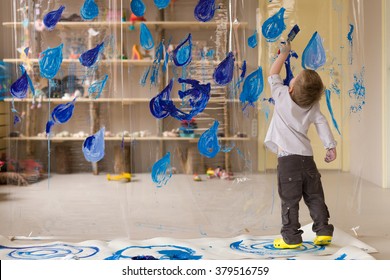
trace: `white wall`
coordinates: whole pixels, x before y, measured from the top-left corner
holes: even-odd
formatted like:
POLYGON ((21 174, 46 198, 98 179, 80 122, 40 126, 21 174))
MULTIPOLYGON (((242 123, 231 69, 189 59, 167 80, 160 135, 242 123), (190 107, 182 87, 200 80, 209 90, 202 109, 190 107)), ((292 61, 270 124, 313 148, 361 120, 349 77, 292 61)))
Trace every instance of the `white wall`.
POLYGON ((370 181, 380 186, 382 185, 382 131, 382 117, 381 113, 382 101, 382 84, 381 80, 382 74, 382 33, 381 0, 371 0, 369 1, 363 1, 364 25, 364 42, 363 47, 365 70, 366 103, 361 114, 356 114, 351 117, 350 138, 351 172, 366 180, 370 181))

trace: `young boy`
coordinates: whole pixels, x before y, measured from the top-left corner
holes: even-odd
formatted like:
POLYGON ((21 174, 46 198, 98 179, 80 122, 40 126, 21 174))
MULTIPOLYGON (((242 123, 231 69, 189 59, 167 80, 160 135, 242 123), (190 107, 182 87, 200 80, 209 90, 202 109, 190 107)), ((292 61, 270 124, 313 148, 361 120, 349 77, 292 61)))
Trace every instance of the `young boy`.
POLYGON ((304 70, 291 80, 289 86, 284 86, 279 74, 291 50, 290 42, 281 44, 279 55, 270 69, 270 75, 268 79, 275 104, 273 115, 265 140, 265 146, 278 155, 278 165, 277 169, 278 179, 278 190, 281 201, 282 228, 281 233, 282 237, 274 240, 274 247, 281 249, 293 249, 301 246, 302 240, 299 219, 299 201, 303 198, 309 210, 314 223, 312 229, 316 234, 314 245, 327 245, 331 243, 334 226, 328 223, 329 217, 328 209, 325 203, 324 194, 320 178, 321 176, 313 159, 313 151, 307 135, 310 124, 314 123, 318 134, 326 149, 325 161, 329 163, 336 159, 336 143, 327 121, 321 112, 319 101, 324 91, 324 86, 319 75, 314 70, 304 70))

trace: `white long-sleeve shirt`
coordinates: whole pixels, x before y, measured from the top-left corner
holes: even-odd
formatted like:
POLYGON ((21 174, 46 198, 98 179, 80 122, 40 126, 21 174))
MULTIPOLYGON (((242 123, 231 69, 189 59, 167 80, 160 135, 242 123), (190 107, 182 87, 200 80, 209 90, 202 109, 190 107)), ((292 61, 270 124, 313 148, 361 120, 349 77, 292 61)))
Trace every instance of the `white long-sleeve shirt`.
POLYGON ((313 151, 309 139, 307 135, 310 124, 314 123, 318 134, 325 148, 327 149, 336 147, 336 142, 330 129, 328 122, 320 110, 319 102, 317 102, 309 108, 303 108, 297 105, 292 99, 290 95, 288 86, 283 85, 280 75, 276 74, 268 77, 268 81, 271 87, 272 98, 276 101, 273 114, 264 143, 274 153, 278 154, 282 151, 283 153, 307 156, 313 156, 313 151))

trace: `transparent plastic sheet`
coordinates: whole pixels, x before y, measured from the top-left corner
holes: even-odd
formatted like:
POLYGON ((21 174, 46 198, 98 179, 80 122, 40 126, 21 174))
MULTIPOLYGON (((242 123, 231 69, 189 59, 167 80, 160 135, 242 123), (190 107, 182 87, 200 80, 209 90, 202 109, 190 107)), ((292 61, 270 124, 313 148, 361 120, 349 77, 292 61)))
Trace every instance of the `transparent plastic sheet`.
MULTIPOLYGON (((137 56, 134 49, 139 42, 139 24, 117 23, 124 10, 128 19, 130 1, 97 1, 102 11, 97 21, 107 20, 108 25, 91 25, 91 29, 66 27, 49 32, 28 28, 29 34, 22 28, 14 27, 14 49, 20 48, 24 37, 29 35, 32 55, 36 59, 39 52, 62 43, 73 44, 86 50, 105 40, 107 48, 96 72, 86 73, 85 69, 70 62, 63 65, 57 77, 61 79, 72 73, 81 79, 88 73, 85 84, 108 74, 109 78, 101 97, 112 100, 85 102, 76 101, 74 116, 68 123, 53 126, 53 135, 71 133, 95 133, 101 127, 106 127, 105 158, 97 164, 99 175, 91 175, 96 167, 85 161, 81 148, 82 141, 22 141, 9 139, 8 157, 19 161, 29 158, 43 165, 43 175, 50 173, 50 179, 44 178, 24 188, 8 187, 8 195, 15 195, 20 199, 30 200, 36 192, 41 197, 24 204, 14 201, 8 204, 1 234, 12 236, 58 236, 83 239, 128 237, 135 240, 156 237, 191 238, 202 237, 229 237, 241 234, 263 235, 278 234, 280 227, 280 215, 276 176, 276 157, 265 151, 263 142, 272 114, 272 107, 267 79, 269 68, 277 54, 278 42, 267 42, 261 33, 261 25, 282 7, 286 9, 284 20, 287 27, 282 36, 285 40, 289 30, 297 23, 302 29, 292 44, 299 57, 291 59, 293 73, 297 74, 301 69, 302 52, 315 31, 321 35, 326 53, 326 63, 318 71, 331 92, 331 106, 341 132, 339 136, 323 98, 322 107, 338 143, 338 160, 330 165, 323 164, 324 148, 311 130, 316 161, 320 169, 330 169, 323 178, 324 188, 339 188, 338 179, 347 177, 346 182, 353 182, 352 188, 338 190, 334 197, 327 198, 333 223, 344 228, 359 226, 343 216, 333 217, 332 210, 347 206, 348 210, 360 214, 362 210, 365 153, 355 153, 353 138, 364 138, 364 110, 351 112, 351 106, 357 100, 352 100, 349 90, 353 88, 355 72, 359 75, 364 67, 363 9, 361 1, 311 1, 307 0, 275 1, 217 1, 214 21, 219 24, 205 28, 188 27, 167 28, 149 26, 156 46, 149 52, 138 49, 144 60, 133 64, 127 61, 137 56), (180 133, 188 132, 182 123, 170 116, 159 121, 150 114, 149 100, 157 95, 174 76, 175 82, 172 92, 176 107, 182 105, 176 92, 184 88, 176 81, 181 77, 197 79, 202 83, 211 82, 214 69, 230 50, 234 53, 236 61, 233 80, 229 85, 213 88, 212 93, 217 101, 210 102, 204 111, 196 117, 197 129, 184 140, 180 133), (167 73, 160 70, 156 85, 152 84, 150 71, 144 86, 140 82, 152 63, 159 43, 171 50, 186 38, 189 32, 193 39, 193 62, 184 69, 169 62, 167 73), (255 106, 246 106, 238 101, 243 85, 238 88, 243 60, 247 61, 247 76, 261 66, 264 79, 264 90, 255 106), (221 144, 224 149, 233 148, 230 152, 219 152, 215 158, 209 159, 199 154, 196 137, 209 128, 216 119, 220 122, 221 144), (151 179, 152 166, 168 152, 174 172, 165 185, 158 187, 151 179), (207 179, 206 170, 218 173, 217 167, 232 172, 231 180, 217 178, 207 179), (131 173, 131 182, 108 181, 106 175, 127 172, 131 173), (258 46, 250 49, 247 39, 257 30, 258 46), (354 25, 352 46, 347 38, 350 25, 354 25), (212 49, 216 54, 210 58, 203 55, 212 49), (203 180, 198 182, 193 179, 195 172, 203 180), (350 170, 354 176, 345 175, 350 170)), ((17 129, 25 135, 29 131, 42 132, 52 109, 58 104, 54 101, 42 103, 42 107, 31 109, 31 101, 15 103, 16 110, 29 114, 20 124, 10 126, 10 133, 17 129)), ((194 1, 173 1, 168 8, 158 11, 152 1, 145 1, 147 9, 145 15, 147 21, 164 20, 168 22, 192 21, 194 1)), ((79 10, 67 7, 80 6, 71 0, 42 2, 40 16, 62 4, 66 6, 64 16, 68 18, 79 10)), ((23 22, 18 4, 32 5, 32 1, 16 1, 12 10, 16 21, 23 22)), ((301 225, 311 223, 309 213, 302 206, 301 225)), ((71 55, 69 48, 64 47, 64 58, 71 55)), ((15 67, 15 77, 21 72, 15 67)), ((34 12, 27 15, 32 20, 34 12)))

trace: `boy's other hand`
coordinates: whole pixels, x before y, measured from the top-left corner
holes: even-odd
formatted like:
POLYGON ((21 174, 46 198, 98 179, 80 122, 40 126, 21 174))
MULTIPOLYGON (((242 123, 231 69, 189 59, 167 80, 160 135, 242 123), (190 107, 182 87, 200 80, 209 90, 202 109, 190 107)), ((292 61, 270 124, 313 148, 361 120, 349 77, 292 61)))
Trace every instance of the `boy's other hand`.
POLYGON ((325 162, 329 163, 335 160, 337 156, 336 149, 334 148, 330 148, 332 149, 328 149, 326 153, 325 162))

